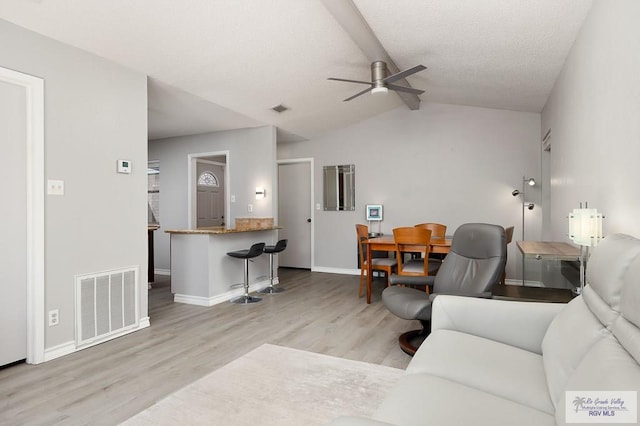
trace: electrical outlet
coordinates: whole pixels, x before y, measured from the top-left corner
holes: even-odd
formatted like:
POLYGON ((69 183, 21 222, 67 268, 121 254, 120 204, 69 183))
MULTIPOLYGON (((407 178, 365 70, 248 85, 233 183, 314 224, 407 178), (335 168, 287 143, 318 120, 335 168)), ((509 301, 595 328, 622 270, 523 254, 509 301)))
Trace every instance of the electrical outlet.
POLYGON ((56 309, 54 310, 50 310, 48 313, 48 325, 50 326, 54 326, 59 324, 59 311, 60 310, 56 309))
POLYGON ((249 213, 253 212, 253 206, 252 204, 248 204, 248 206, 247 210, 249 213))

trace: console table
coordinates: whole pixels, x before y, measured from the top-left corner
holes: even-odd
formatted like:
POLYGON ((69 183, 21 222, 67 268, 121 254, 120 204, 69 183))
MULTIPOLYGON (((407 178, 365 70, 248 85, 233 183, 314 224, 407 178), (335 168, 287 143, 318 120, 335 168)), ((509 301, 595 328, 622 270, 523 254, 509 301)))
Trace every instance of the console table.
POLYGON ((576 296, 571 290, 567 289, 551 288, 533 287, 529 287, 514 285, 496 285, 493 290, 492 295, 493 299, 541 302, 567 303, 576 296))
POLYGON ((526 278, 526 271, 525 262, 530 261, 535 261, 548 262, 547 267, 540 275, 552 275, 556 274, 559 276, 541 277, 540 280, 544 285, 545 277, 553 284, 544 287, 556 287, 555 283, 565 281, 560 272, 560 263, 563 261, 579 261, 580 253, 579 248, 564 242, 544 241, 517 241, 517 246, 523 257, 523 263, 522 274, 523 286, 525 286, 526 278))

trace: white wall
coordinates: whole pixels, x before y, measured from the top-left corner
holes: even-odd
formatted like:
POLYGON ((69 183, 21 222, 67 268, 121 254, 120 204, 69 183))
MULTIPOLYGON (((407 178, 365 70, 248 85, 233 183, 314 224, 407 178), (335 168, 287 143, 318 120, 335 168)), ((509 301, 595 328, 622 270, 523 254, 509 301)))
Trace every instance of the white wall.
POLYGON ((640 38, 640 2, 634 0, 598 1, 594 5, 571 51, 542 114, 542 132, 551 128, 551 225, 553 240, 567 241, 567 213, 582 201, 588 201, 590 207, 595 207, 605 215, 604 226, 605 235, 619 231, 640 237, 640 208, 638 184, 640 177, 638 162, 640 155, 640 38))
POLYGON ((170 229, 188 229, 188 154, 228 151, 227 165, 230 178, 228 184, 237 202, 231 204, 231 215, 224 220, 232 229, 236 217, 275 217, 277 206, 274 202, 274 185, 276 173, 276 129, 270 125, 256 128, 226 131, 149 141, 149 161, 158 160, 160 169, 160 228, 155 234, 154 242, 155 268, 170 270, 169 244, 170 238, 163 230, 170 229), (255 200, 255 189, 258 185, 266 188, 267 196, 261 200, 255 200), (253 204, 253 213, 248 213, 247 204, 253 204))
MULTIPOLYGON (((402 107, 346 128, 331 132, 307 142, 279 144, 278 159, 315 157, 315 203, 322 203, 322 166, 337 164, 356 164, 356 212, 335 212, 315 211, 315 264, 317 268, 357 268, 357 259, 354 224, 365 222, 365 204, 384 204, 383 232, 390 233, 394 227, 412 225, 422 222, 440 222, 448 225, 448 233, 453 233, 458 226, 467 222, 488 222, 505 226, 516 225, 514 239, 521 239, 521 200, 510 195, 513 189, 521 188, 523 175, 539 178, 540 168, 540 114, 430 103, 425 102, 417 112, 402 107)), ((540 239, 542 210, 526 211, 526 239, 540 239)), ((509 247, 508 278, 515 278, 519 273, 515 244, 509 247)), ((530 189, 528 200, 540 202, 540 190, 530 189)), ((375 100, 363 98, 362 102, 375 100)))
POLYGON ((44 78, 45 124, 45 178, 65 180, 65 196, 47 196, 45 204, 45 311, 59 309, 60 325, 45 328, 46 349, 75 340, 74 279, 76 275, 132 266, 140 266, 140 309, 143 317, 147 316, 147 254, 146 161, 147 129, 146 76, 129 70, 111 62, 0 20, 0 66, 44 78), (116 174, 116 159, 127 159, 133 162, 133 173, 129 175, 116 174))

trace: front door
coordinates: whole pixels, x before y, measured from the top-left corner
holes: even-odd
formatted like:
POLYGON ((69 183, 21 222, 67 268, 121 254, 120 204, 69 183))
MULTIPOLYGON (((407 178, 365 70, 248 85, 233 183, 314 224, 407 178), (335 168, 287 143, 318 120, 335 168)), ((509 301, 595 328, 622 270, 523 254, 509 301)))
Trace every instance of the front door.
POLYGON ((282 227, 278 234, 281 239, 288 239, 287 249, 278 255, 279 266, 288 267, 311 269, 311 231, 312 227, 311 218, 311 164, 307 162, 296 162, 278 164, 278 192, 279 196, 278 217, 278 225, 282 227))
POLYGON ((197 192, 196 205, 197 219, 196 228, 218 226, 224 226, 224 166, 201 160, 197 160, 196 184, 197 192))
POLYGON ((0 282, 0 366, 27 358, 27 196, 27 164, 26 150, 27 146, 26 131, 27 127, 26 114, 26 91, 24 87, 0 81, 0 181, 5 182, 2 194, 2 207, 0 211, 0 233, 2 241, 0 245, 0 256, 2 267, 2 278, 0 282))

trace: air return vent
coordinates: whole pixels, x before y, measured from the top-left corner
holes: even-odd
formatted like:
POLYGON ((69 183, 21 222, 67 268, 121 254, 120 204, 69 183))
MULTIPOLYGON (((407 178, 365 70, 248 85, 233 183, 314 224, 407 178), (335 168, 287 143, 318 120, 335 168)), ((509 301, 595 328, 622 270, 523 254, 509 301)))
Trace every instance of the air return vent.
POLYGON ((101 342, 130 329, 137 327, 139 321, 138 308, 138 267, 127 268, 86 275, 76 276, 75 286, 76 294, 76 342, 78 347, 101 342))
POLYGON ((276 112, 281 113, 289 109, 285 106, 281 104, 279 104, 270 108, 276 112))

